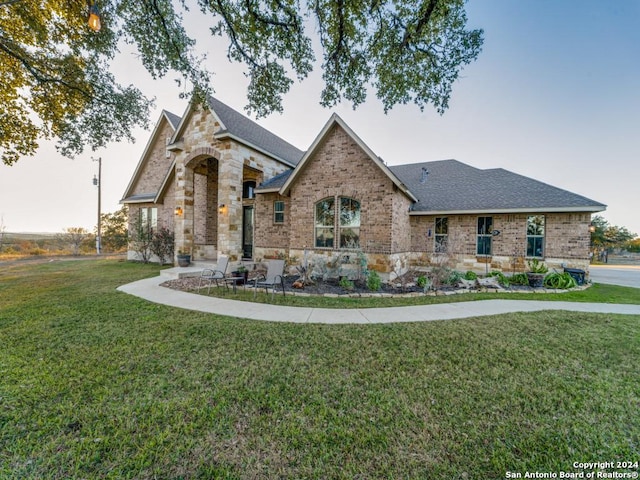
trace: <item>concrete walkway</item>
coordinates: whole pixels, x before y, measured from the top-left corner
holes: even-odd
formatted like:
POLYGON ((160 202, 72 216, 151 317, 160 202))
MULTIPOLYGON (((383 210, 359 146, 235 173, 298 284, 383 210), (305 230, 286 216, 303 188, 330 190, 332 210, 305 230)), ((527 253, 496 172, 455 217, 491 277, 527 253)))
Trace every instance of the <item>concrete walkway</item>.
POLYGON ((262 321, 301 323, 350 324, 415 322, 456 319, 519 312, 529 312, 547 310, 560 310, 601 313, 610 313, 640 315, 640 305, 565 302, 555 301, 490 300, 414 306, 354 309, 333 309, 279 306, 217 298, 174 290, 159 285, 167 279, 159 276, 121 286, 117 290, 160 304, 203 312, 262 321))

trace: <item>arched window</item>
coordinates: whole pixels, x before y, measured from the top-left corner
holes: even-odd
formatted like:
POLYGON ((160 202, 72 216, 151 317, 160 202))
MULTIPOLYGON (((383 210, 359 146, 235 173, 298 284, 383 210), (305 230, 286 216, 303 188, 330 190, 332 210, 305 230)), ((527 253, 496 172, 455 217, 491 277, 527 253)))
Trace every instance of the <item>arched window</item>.
POLYGON ((360 202, 351 198, 345 197, 340 197, 340 248, 359 248, 360 244, 359 240, 360 234, 360 202))
POLYGON ((315 228, 315 247, 320 248, 359 248, 360 244, 360 202, 354 199, 347 197, 339 197, 338 203, 334 197, 329 197, 320 201, 315 204, 315 218, 314 222, 315 228), (335 243, 336 229, 338 230, 338 236, 339 240, 338 244, 335 243))

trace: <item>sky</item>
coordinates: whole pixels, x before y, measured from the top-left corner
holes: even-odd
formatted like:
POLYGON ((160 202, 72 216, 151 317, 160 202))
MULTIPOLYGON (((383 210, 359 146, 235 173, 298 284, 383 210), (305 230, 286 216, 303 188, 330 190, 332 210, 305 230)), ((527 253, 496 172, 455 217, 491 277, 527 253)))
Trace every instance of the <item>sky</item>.
MULTIPOLYGON (((422 113, 416 105, 395 106, 387 115, 371 89, 366 102, 355 110, 347 103, 331 109, 320 107, 321 75, 319 64, 309 78, 293 87, 284 99, 284 112, 260 119, 258 123, 305 151, 334 111, 339 114, 373 151, 391 165, 454 158, 477 168, 503 168, 591 198, 609 207, 600 214, 612 225, 623 226, 640 236, 640 212, 637 206, 640 171, 640 3, 636 0, 609 2, 586 0, 471 0, 466 4, 469 28, 483 28, 485 41, 477 61, 465 67, 453 88, 449 109, 442 116, 427 107, 422 113)), ((53 142, 43 142, 36 156, 23 158, 13 166, 0 165, 0 225, 10 232, 59 232, 68 227, 83 227, 94 231, 97 219, 97 188, 91 183, 99 164, 91 159, 102 157, 102 213, 115 211, 151 134, 141 129, 133 132, 137 142, 112 144, 96 152, 88 152, 71 160, 57 153, 53 142)), ((181 116, 187 105, 172 75, 160 80, 151 80, 131 50, 124 49, 111 68, 120 84, 136 84, 146 95, 157 98, 151 126, 157 121, 163 108, 181 116)), ((215 72, 213 79, 214 95, 238 111, 244 112, 247 82, 242 65, 227 62, 225 43, 207 35, 198 37, 198 49, 208 54, 208 69, 215 72)), ((206 31, 201 17, 187 17, 189 31, 206 31)))

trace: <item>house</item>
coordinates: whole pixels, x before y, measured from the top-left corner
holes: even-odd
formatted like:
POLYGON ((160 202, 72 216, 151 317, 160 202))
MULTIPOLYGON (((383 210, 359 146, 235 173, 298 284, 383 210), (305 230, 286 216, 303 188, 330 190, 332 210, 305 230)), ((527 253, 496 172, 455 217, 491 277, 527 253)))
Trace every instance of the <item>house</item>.
POLYGON ((455 257, 458 269, 483 271, 487 268, 522 271, 527 258, 541 258, 551 267, 588 268, 591 214, 607 207, 590 199, 503 169, 478 169, 453 159, 393 166, 387 165, 334 113, 305 153, 211 96, 207 109, 191 105, 181 118, 163 111, 121 201, 130 207, 130 232, 142 225, 154 228, 163 225, 175 231, 176 249, 191 252, 194 260, 215 259, 220 252, 234 259, 249 258, 256 260, 284 255, 300 259, 313 255, 331 258, 340 252, 364 254, 370 267, 386 275, 413 263, 427 265, 446 252, 455 257))

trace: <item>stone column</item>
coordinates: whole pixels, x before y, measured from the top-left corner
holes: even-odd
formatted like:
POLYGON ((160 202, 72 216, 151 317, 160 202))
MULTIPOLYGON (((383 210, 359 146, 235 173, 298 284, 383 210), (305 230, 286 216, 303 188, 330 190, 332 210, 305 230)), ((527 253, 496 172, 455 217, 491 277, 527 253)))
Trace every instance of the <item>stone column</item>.
POLYGON ((218 183, 218 202, 225 205, 218 213, 218 250, 223 254, 227 254, 234 260, 241 258, 242 254, 242 186, 243 164, 234 145, 231 149, 226 149, 222 158, 219 162, 218 183))
POLYGON ((191 168, 181 165, 176 165, 176 170, 175 174, 176 182, 176 192, 175 194, 176 206, 182 208, 182 215, 176 216, 175 221, 175 254, 181 251, 192 254, 194 242, 193 232, 194 218, 194 173, 191 168))

